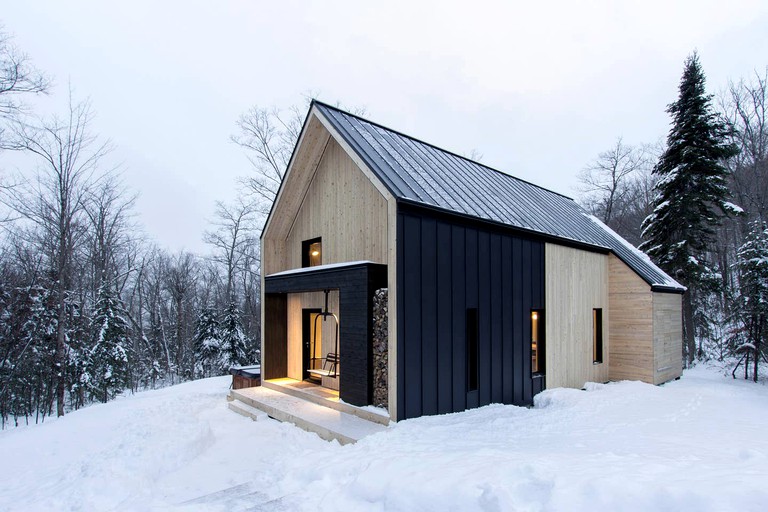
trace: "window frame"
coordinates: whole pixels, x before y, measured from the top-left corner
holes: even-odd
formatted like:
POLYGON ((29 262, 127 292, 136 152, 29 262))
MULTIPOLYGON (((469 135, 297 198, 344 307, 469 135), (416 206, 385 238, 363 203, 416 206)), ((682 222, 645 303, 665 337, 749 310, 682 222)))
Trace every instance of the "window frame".
POLYGON ((604 331, 603 308, 592 308, 592 317, 593 327, 592 331, 593 345, 593 364, 602 364, 604 361, 604 331))
POLYGON ((530 325, 530 337, 529 341, 531 349, 531 376, 534 377, 546 376, 546 350, 545 327, 545 313, 544 309, 531 309, 529 317, 530 325), (534 324, 535 319, 536 334, 536 348, 537 368, 534 370, 533 363, 534 324), (538 315, 534 319, 534 314, 538 315))
POLYGON ((302 268, 322 265, 323 248, 322 247, 322 236, 302 241, 302 268), (316 264, 312 264, 311 261, 310 249, 312 245, 317 243, 321 244, 320 245, 320 262, 316 264))

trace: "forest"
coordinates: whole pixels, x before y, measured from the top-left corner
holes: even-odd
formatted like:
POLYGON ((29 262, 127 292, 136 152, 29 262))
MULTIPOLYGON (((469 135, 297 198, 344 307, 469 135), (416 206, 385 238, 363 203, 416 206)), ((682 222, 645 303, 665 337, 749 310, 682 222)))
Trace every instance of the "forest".
MULTIPOLYGON (((233 122, 232 142, 240 146, 253 169, 237 186, 242 191, 235 201, 216 204, 216 215, 203 237, 210 250, 206 255, 169 251, 142 236, 135 220, 135 193, 124 187, 119 170, 105 164, 112 145, 92 130, 93 106, 69 93, 68 110, 61 116, 40 115, 30 104, 37 95, 63 94, 6 33, 0 33, 0 417, 3 426, 42 421, 95 402, 105 402, 120 394, 226 373, 230 365, 256 362, 259 358, 260 304, 259 233, 286 168, 306 113, 306 103, 287 109, 254 106, 233 122), (29 166, 13 173, 3 166, 3 155, 24 154, 29 166)), ((582 206, 635 245, 645 249, 659 265, 688 288, 685 318, 685 362, 717 360, 744 378, 758 379, 760 361, 765 361, 766 311, 768 307, 768 180, 766 101, 768 70, 733 80, 727 89, 711 96, 704 90, 704 75, 695 53, 686 61, 679 99, 669 107, 673 127, 668 136, 644 145, 627 145, 621 137, 580 171, 578 199, 582 206), (691 181, 685 167, 708 175, 691 181), (709 141, 703 148, 685 146, 692 139, 709 141), (699 121, 689 122, 692 110, 699 121)))

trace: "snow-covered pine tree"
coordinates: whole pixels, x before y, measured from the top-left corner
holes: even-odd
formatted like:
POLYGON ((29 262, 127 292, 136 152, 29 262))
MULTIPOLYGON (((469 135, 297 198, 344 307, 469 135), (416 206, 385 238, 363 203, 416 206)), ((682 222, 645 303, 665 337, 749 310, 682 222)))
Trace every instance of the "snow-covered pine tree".
POLYGON ((729 193, 726 185, 727 171, 722 161, 736 153, 734 147, 726 143, 727 128, 711 105, 712 96, 705 92, 705 77, 695 51, 687 60, 679 88, 679 99, 668 106, 667 111, 672 117, 672 126, 667 138, 667 147, 653 171, 658 177, 653 213, 644 220, 642 225, 644 242, 640 246, 664 270, 689 289, 683 297, 683 357, 687 365, 693 362, 696 348, 694 319, 698 302, 717 285, 716 273, 707 265, 708 252, 716 227, 723 215, 741 212, 739 208, 726 201, 729 193))
POLYGON ((194 348, 196 365, 195 369, 197 374, 203 377, 207 377, 218 374, 223 366, 222 359, 222 344, 219 323, 214 309, 210 306, 206 306, 202 308, 195 325, 194 342, 194 348))
POLYGON ((738 314, 743 325, 742 332, 747 336, 735 345, 737 355, 743 356, 745 367, 745 379, 747 373, 748 355, 752 355, 753 373, 753 379, 757 383, 760 358, 766 358, 766 347, 764 341, 768 333, 768 227, 765 223, 757 221, 753 223, 745 241, 737 252, 740 288, 739 303, 740 307, 738 314))
POLYGON ((233 365, 239 365, 247 363, 246 340, 241 321, 241 314, 235 302, 231 301, 225 311, 222 318, 220 325, 223 361, 225 369, 233 365))
POLYGON ((129 378, 129 350, 130 344, 128 323, 125 318, 126 313, 119 299, 106 282, 99 289, 97 301, 91 323, 92 331, 94 335, 94 343, 88 355, 86 380, 94 397, 105 402, 127 387, 129 378))

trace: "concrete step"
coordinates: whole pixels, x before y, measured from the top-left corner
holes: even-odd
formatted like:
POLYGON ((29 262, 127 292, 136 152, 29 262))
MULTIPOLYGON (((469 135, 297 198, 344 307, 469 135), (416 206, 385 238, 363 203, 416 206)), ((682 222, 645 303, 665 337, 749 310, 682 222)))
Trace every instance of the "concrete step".
POLYGON ((248 417, 255 421, 262 421, 268 418, 268 414, 242 401, 236 400, 231 400, 228 404, 229 409, 243 416, 248 417))
POLYGON ((262 381, 262 386, 276 391, 294 396, 317 404, 326 407, 331 408, 344 413, 354 415, 366 420, 387 426, 391 420, 388 416, 367 410, 336 400, 331 400, 311 393, 287 384, 287 381, 298 382, 291 379, 275 379, 262 381), (286 381, 286 383, 281 383, 281 381, 286 381))
POLYGON ((384 425, 367 420, 355 415, 340 411, 332 408, 263 386, 229 391, 233 401, 230 405, 240 402, 264 412, 271 417, 280 421, 292 423, 304 430, 318 434, 321 438, 329 441, 334 439, 343 444, 350 444, 368 435, 387 430, 384 425))

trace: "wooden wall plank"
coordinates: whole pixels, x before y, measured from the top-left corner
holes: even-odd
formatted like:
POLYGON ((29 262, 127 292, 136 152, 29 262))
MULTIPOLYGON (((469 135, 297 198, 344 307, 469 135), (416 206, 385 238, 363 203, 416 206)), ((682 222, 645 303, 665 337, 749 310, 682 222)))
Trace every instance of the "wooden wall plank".
POLYGON ((681 376, 683 363, 682 358, 682 295, 653 292, 653 332, 654 354, 654 384, 660 384, 681 376))
MULTIPOLYGON (((608 363, 594 364, 593 359, 593 327, 592 308, 602 308, 604 312, 604 325, 608 325, 607 311, 609 304, 608 277, 608 258, 605 254, 594 253, 553 244, 546 244, 545 251, 546 279, 546 378, 548 387, 571 387, 580 388, 587 382, 606 382, 609 378, 608 363)), ((612 342, 608 329, 604 329, 604 361, 608 361, 612 342)))
POLYGON ((654 356, 653 351, 653 316, 652 293, 649 285, 625 264, 614 255, 609 255, 609 328, 611 347, 609 362, 610 369, 608 377, 612 380, 641 380, 645 382, 653 383, 654 356))

